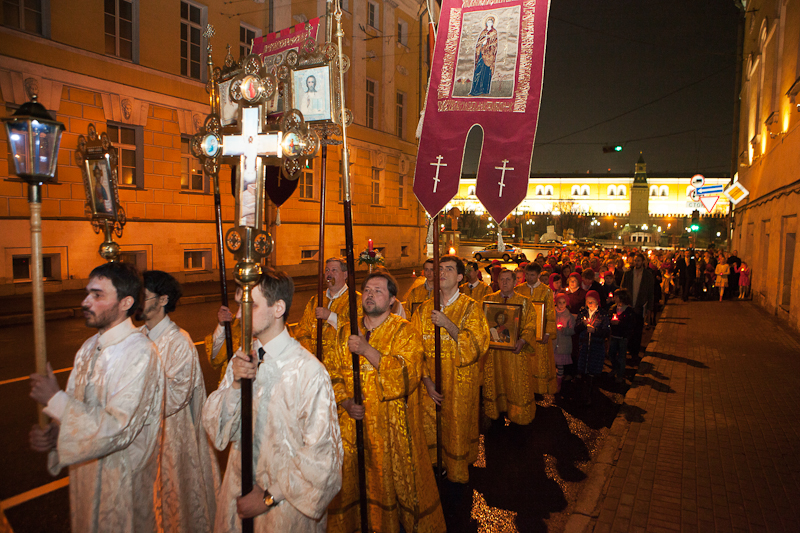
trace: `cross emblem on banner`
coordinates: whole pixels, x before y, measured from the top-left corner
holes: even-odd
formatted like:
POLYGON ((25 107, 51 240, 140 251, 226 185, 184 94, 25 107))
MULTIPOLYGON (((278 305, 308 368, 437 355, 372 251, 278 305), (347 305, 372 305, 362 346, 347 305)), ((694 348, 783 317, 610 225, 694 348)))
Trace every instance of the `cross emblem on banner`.
POLYGON ((281 157, 280 144, 280 135, 275 133, 261 133, 261 106, 242 108, 242 125, 241 134, 235 135, 227 135, 223 137, 223 156, 240 156, 240 168, 242 179, 247 183, 256 181, 256 159, 261 156, 281 157))
POLYGON ((503 188, 507 185, 504 183, 504 179, 506 171, 509 170, 513 171, 515 167, 507 167, 509 160, 506 159, 502 160, 503 166, 501 167, 493 167, 496 169, 502 171, 500 180, 498 184, 500 188, 498 197, 502 197, 503 193, 503 188))
POLYGON ((433 192, 436 193, 437 191, 438 183, 441 181, 439 177, 440 167, 448 165, 441 163, 443 156, 438 154, 436 163, 430 163, 431 166, 436 166, 436 174, 433 179, 434 181, 433 192))

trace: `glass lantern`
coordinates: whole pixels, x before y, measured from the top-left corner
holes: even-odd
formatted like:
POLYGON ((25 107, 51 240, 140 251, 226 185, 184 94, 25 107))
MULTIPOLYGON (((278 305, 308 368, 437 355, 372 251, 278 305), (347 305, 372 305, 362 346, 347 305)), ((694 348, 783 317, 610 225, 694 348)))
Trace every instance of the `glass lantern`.
POLYGON ((57 166, 57 158, 61 137, 64 130, 64 124, 54 120, 44 107, 38 103, 35 94, 31 101, 24 104, 11 116, 3 119, 5 126, 17 176, 31 184, 47 183, 53 179, 57 166))

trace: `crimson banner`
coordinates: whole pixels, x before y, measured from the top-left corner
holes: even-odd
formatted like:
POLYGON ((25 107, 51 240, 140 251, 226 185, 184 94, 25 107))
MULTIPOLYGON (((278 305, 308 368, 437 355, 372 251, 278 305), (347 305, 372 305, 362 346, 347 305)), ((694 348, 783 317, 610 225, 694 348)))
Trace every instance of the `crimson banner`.
POLYGON ((526 196, 541 96, 549 4, 549 0, 443 0, 414 178, 414 193, 430 215, 438 213, 457 193, 462 171, 462 163, 467 135, 473 126, 483 129, 483 140, 477 173, 476 195, 489 213, 497 220, 503 220, 526 196))

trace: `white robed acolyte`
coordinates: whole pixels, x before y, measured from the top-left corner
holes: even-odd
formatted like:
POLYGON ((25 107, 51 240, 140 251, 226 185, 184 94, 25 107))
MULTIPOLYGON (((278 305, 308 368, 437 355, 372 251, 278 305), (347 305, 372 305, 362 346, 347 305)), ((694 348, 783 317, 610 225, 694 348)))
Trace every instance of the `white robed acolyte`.
POLYGON ((69 466, 72 531, 84 533, 102 532, 117 533, 159 531, 161 502, 159 456, 162 433, 161 426, 164 402, 164 374, 155 344, 136 328, 129 318, 102 334, 96 334, 87 340, 77 353, 66 391, 60 391, 51 398, 44 412, 60 423, 57 447, 48 455, 48 470, 56 476, 64 466, 69 466))
MULTIPOLYGON (((329 376, 323 365, 284 330, 267 343, 253 385, 253 443, 254 483, 268 490, 278 503, 266 512, 253 518, 255 533, 278 532, 307 532, 322 533, 326 532, 328 504, 341 489, 341 470, 343 451, 334 394, 329 376)), ((233 388, 233 365, 229 365, 219 388, 208 397, 203 412, 203 423, 216 448, 222 451, 233 441, 218 500, 214 532, 241 532, 241 521, 237 515, 237 499, 241 494, 241 465, 240 434, 241 390, 233 388)), ((262 344, 255 338, 252 346, 257 353, 262 344)))
POLYGON ((162 485, 162 509, 164 530, 173 533, 189 532, 206 533, 211 531, 214 521, 216 503, 215 499, 220 483, 219 465, 201 422, 202 409, 206 399, 206 390, 196 348, 189 334, 172 321, 169 316, 165 316, 151 331, 145 325, 140 329, 157 345, 166 377, 163 437, 161 457, 162 485))

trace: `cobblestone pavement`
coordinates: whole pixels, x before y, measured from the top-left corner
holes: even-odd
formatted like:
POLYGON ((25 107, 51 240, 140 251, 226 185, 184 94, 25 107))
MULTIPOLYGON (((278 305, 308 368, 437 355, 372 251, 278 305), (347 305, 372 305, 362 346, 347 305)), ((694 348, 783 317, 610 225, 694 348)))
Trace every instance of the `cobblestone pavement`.
POLYGON ((671 302, 665 310, 620 413, 625 428, 602 496, 589 529, 597 533, 615 531, 703 531, 798 531, 800 520, 800 350, 800 337, 752 303, 733 300, 721 302, 671 302))

